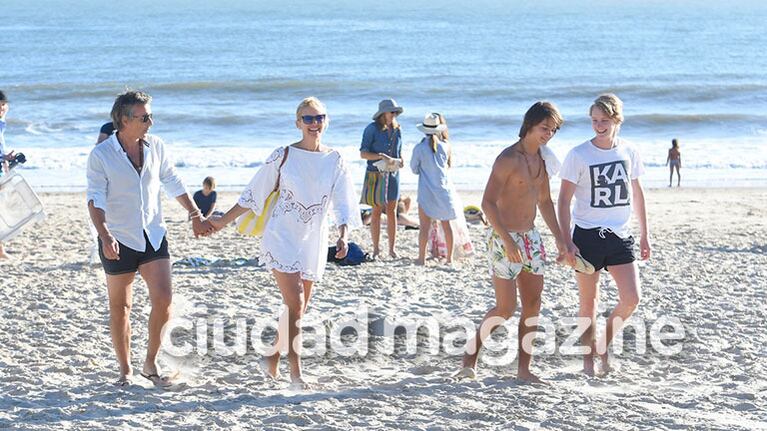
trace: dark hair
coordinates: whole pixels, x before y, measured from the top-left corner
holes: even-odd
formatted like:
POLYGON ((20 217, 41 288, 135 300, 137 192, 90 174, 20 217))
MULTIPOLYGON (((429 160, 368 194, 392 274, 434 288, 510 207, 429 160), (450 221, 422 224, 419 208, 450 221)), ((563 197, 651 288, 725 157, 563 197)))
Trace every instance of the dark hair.
POLYGON ((4 92, 0 90, 0 102, 8 102, 8 100, 4 92))
POLYGON ((676 138, 675 138, 673 139, 672 140, 672 147, 677 148, 678 146, 678 142, 676 138))
POLYGON ((206 185, 212 189, 214 189, 216 185, 215 179, 211 176, 207 176, 203 181, 203 185, 205 186, 206 185))
POLYGON ((146 105, 151 103, 152 97, 146 93, 139 91, 127 90, 116 98, 111 111, 111 118, 115 129, 119 130, 122 117, 128 116, 129 118, 133 113, 133 107, 136 105, 146 105))
POLYGON ((538 101, 531 106, 525 114, 522 125, 519 132, 519 137, 524 138, 531 128, 548 119, 553 120, 556 124, 556 130, 558 130, 564 122, 562 115, 554 104, 544 101, 538 101))

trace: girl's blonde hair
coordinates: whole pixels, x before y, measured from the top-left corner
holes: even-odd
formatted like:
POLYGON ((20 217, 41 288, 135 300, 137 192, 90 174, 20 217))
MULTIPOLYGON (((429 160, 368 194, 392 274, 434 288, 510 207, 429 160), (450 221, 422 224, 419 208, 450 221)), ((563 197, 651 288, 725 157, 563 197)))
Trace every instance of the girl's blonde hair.
POLYGON ((623 122, 624 118, 623 113, 623 102, 614 94, 608 92, 597 97, 594 101, 589 110, 589 115, 591 115, 594 108, 598 108, 619 125, 623 122))
POLYGON ((433 153, 436 153, 437 147, 437 143, 441 140, 446 148, 446 150, 448 157, 447 163, 448 167, 452 167, 452 154, 451 147, 449 141, 449 134, 445 117, 439 113, 435 113, 439 119, 439 124, 445 124, 445 130, 437 134, 432 134, 427 137, 430 143, 430 147, 433 153))
POLYGON ((312 96, 304 99, 300 102, 296 110, 296 120, 300 119, 300 114, 301 110, 307 107, 312 107, 322 112, 327 113, 327 109, 325 105, 317 98, 312 96))

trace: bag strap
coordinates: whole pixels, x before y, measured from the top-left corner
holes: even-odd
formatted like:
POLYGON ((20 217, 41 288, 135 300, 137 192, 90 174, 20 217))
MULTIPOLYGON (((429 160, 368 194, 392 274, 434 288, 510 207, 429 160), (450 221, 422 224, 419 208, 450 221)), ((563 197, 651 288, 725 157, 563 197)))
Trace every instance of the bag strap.
POLYGON ((281 173, 281 169, 285 163, 287 159, 289 151, 290 146, 286 146, 284 151, 284 155, 282 160, 278 168, 278 176, 274 187, 273 192, 278 190, 280 181, 281 173))

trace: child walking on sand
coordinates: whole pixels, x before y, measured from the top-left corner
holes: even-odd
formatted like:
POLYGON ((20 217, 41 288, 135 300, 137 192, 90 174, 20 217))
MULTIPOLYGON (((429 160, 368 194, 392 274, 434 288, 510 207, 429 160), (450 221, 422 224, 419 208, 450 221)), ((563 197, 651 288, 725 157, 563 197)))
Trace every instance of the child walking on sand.
POLYGON ((634 241, 629 224, 632 209, 638 219, 640 231, 640 259, 649 259, 651 254, 643 188, 639 180, 644 171, 640 155, 635 147, 617 135, 623 120, 623 103, 615 94, 603 94, 596 99, 589 109, 595 136, 570 150, 563 163, 560 173, 562 179, 558 202, 558 212, 560 228, 565 238, 567 250, 566 258, 572 265, 578 253, 593 265, 596 271, 591 274, 575 272, 580 294, 579 317, 590 319, 590 325, 582 336, 582 342, 590 352, 584 355, 584 373, 594 376, 594 353, 598 354, 602 361, 602 372, 610 372, 608 347, 612 339, 639 304, 641 291, 634 251, 634 241), (604 336, 597 345, 595 339, 596 316, 599 299, 599 280, 602 268, 608 270, 618 289, 619 302, 608 317, 604 336), (570 204, 574 196, 575 204, 571 214, 570 204))

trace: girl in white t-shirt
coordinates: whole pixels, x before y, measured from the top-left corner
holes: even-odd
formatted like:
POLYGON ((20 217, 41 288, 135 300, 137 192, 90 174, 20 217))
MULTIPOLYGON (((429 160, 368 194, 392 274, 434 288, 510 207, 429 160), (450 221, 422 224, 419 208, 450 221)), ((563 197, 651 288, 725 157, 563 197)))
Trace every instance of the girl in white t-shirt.
POLYGON ((639 153, 632 145, 617 136, 623 117, 621 100, 613 94, 603 94, 596 99, 590 108, 592 127, 596 134, 593 138, 571 149, 567 155, 560 172, 562 180, 558 202, 558 214, 560 226, 567 245, 567 260, 574 266, 577 253, 593 265, 596 271, 592 274, 576 272, 580 295, 579 317, 591 318, 591 323, 580 340, 591 349, 584 357, 584 373, 594 375, 594 351, 601 357, 603 373, 610 371, 607 348, 612 339, 639 304, 641 292, 629 223, 632 209, 637 217, 640 229, 640 258, 645 261, 651 255, 644 194, 639 178, 645 171, 639 153), (618 288, 619 302, 608 317, 604 337, 597 345, 595 338, 596 313, 599 300, 598 284, 602 267, 608 270, 618 288), (570 209, 573 195, 576 202, 571 214, 570 209))

